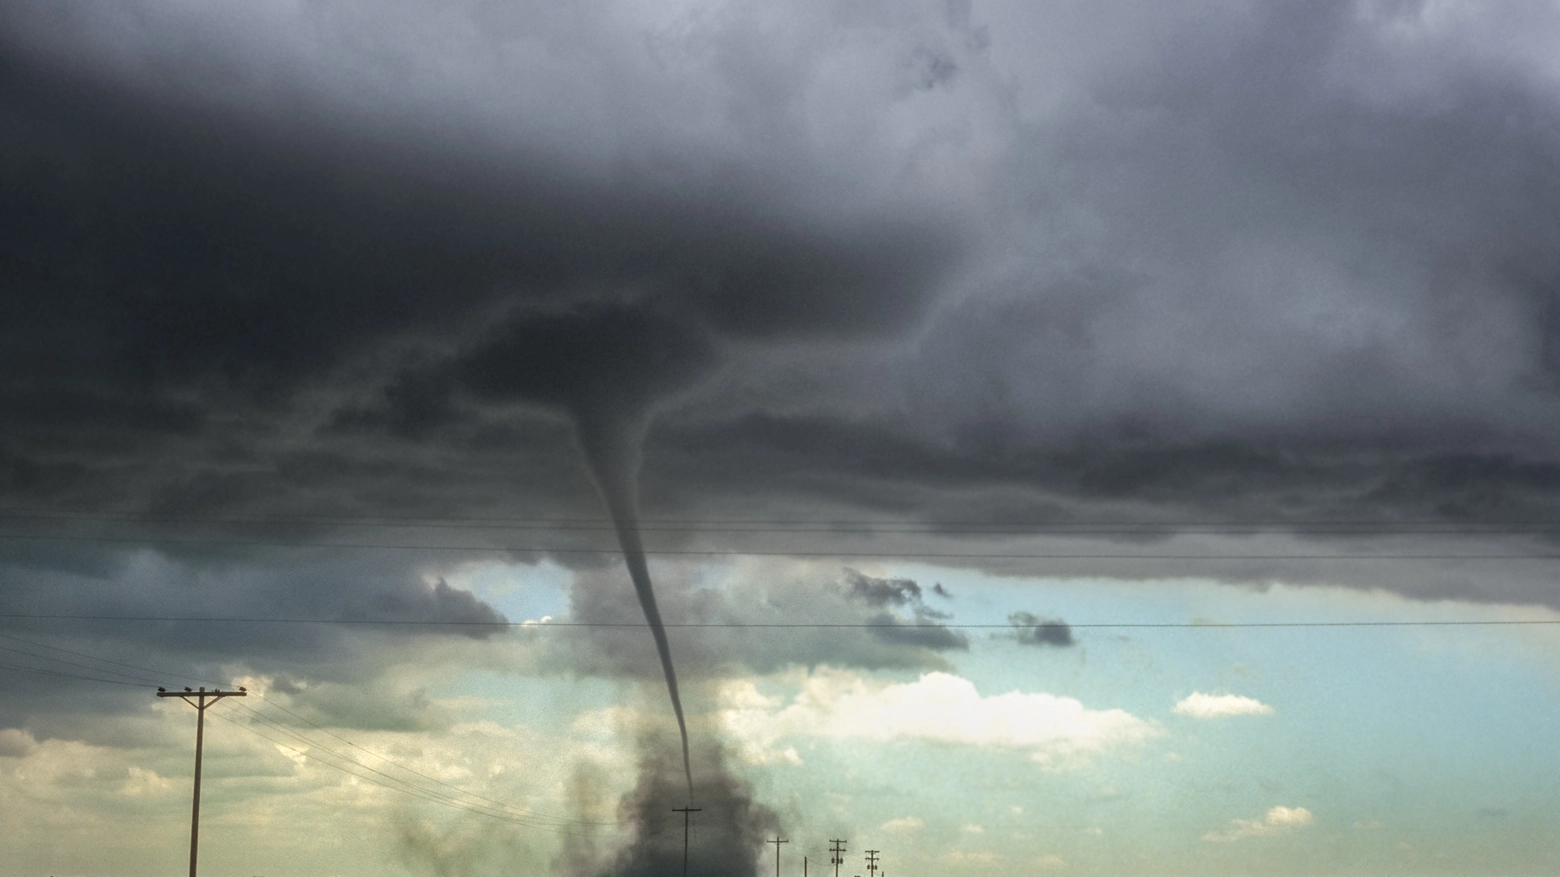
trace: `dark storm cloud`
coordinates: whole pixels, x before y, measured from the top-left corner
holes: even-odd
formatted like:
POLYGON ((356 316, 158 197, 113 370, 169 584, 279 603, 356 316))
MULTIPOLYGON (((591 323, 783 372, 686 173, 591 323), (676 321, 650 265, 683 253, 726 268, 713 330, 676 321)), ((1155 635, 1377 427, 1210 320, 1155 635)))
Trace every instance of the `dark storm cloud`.
POLYGON ((1040 646, 1068 647, 1076 644, 1070 625, 1059 619, 1042 618, 1026 611, 1020 611, 1009 614, 1008 622, 1017 629, 1013 635, 1014 639, 1021 644, 1040 646))
POLYGON ((873 613, 868 620, 873 636, 886 643, 919 647, 935 651, 968 648, 968 637, 936 622, 949 618, 948 614, 928 607, 923 600, 921 587, 913 580, 902 578, 891 579, 868 576, 854 570, 845 570, 845 579, 849 586, 846 597, 870 607, 889 610, 873 613), (895 610, 908 610, 908 617, 895 610))
POLYGON ((915 581, 908 579, 887 579, 870 577, 853 570, 847 570, 846 579, 849 585, 849 594, 852 598, 865 602, 868 606, 881 607, 891 605, 898 607, 922 604, 922 590, 915 581))
POLYGON ((419 136, 410 144, 316 118, 311 127, 284 137, 252 132, 238 109, 195 113, 13 54, 3 95, 10 157, 4 181, 11 294, 6 296, 9 362, 32 366, 35 381, 82 381, 85 391, 107 379, 150 392, 212 380, 254 391, 286 391, 364 345, 404 331, 446 331, 484 301, 568 299, 579 291, 653 286, 732 336, 843 335, 905 326, 913 320, 949 247, 932 227, 895 219, 839 227, 823 215, 789 215, 739 185, 702 198, 629 179, 603 184, 546 155, 488 156, 419 136), (73 341, 70 358, 56 345, 73 341))
MULTIPOLYGON (((1232 441, 1165 444, 1139 438, 1087 447, 1028 447, 987 437, 951 442, 930 440, 888 423, 841 423, 829 417, 776 417, 752 415, 744 419, 659 430, 653 451, 679 476, 692 477, 695 456, 713 485, 728 482, 737 491, 809 492, 850 502, 881 502, 945 535, 1040 532, 1053 525, 1101 524, 1107 537, 1133 541, 1170 535, 1191 522, 1277 527, 1299 533, 1372 535, 1371 521, 1388 528, 1407 522, 1482 522, 1492 524, 1553 521, 1560 510, 1560 464, 1503 453, 1447 453, 1399 447, 1368 449, 1349 444, 1232 441), (970 505, 966 493, 949 496, 951 484, 1003 495, 970 505)), ((905 595, 888 582, 863 585, 863 593, 881 601, 905 595)))
MULTIPOLYGON (((567 413, 616 518, 631 513, 638 439, 652 404, 712 368, 717 342, 773 343, 879 335, 914 325, 958 248, 945 226, 927 216, 808 204, 775 192, 760 176, 732 172, 720 184, 582 167, 568 150, 541 150, 501 131, 430 128, 393 113, 338 113, 327 93, 301 77, 292 91, 247 67, 264 53, 226 58, 244 101, 208 91, 212 47, 235 36, 216 19, 181 21, 129 53, 131 71, 113 69, 126 56, 80 54, 69 41, 93 42, 93 13, 75 6, 38 33, 40 7, 23 5, 0 21, 9 47, 0 107, 7 161, 0 175, 9 288, 0 306, 0 403, 17 415, 0 426, 7 496, 14 501, 191 514, 262 510, 472 511, 470 493, 443 459, 460 444, 484 446, 489 471, 509 466, 525 482, 580 466, 548 466, 558 435, 506 403, 535 403, 567 413)), ((488 619, 493 610, 441 584, 421 596, 350 578, 337 581, 347 616, 412 613, 428 621, 488 619)), ((582 501, 566 489, 493 491, 505 511, 530 501, 551 512, 582 501)), ((204 556, 244 552, 186 546, 170 553, 198 568, 204 556)), ((218 578, 220 588, 266 597, 266 584, 218 578)), ((333 530, 328 520, 300 537, 306 541, 333 530)))
POLYGON ((1273 3, 1217 19, 1221 27, 1172 26, 1163 47, 1103 74, 1087 97, 1047 126, 1024 132, 1029 147, 1012 167, 1035 210, 1079 211, 1081 224, 1048 239, 1072 252, 1095 250, 1103 257, 1032 266, 969 298, 926 338, 915 399, 926 417, 952 418, 961 430, 1030 445, 1085 440, 1108 443, 1135 438, 1166 445, 1214 440, 1232 444, 1313 443, 1451 451, 1482 445, 1544 455, 1557 424, 1542 356, 1544 321, 1560 282, 1552 241, 1560 187, 1555 181, 1557 103, 1553 89, 1500 65, 1436 57, 1433 47, 1456 38, 1436 31, 1429 7, 1364 3, 1273 3), (1032 163, 1035 151, 1056 157, 1057 164, 1032 163))
MULTIPOLYGON (((301 83, 290 104, 271 94, 246 104, 184 94, 202 82, 201 56, 151 44, 142 48, 162 68, 160 77, 116 77, 40 48, 71 33, 68 27, 24 47, 37 10, 23 5, 11 19, 0 118, 7 159, 0 174, 7 291, 0 303, 0 401, 12 415, 3 424, 7 481, 36 498, 121 489, 133 505, 140 489, 107 463, 154 455, 168 467, 170 445, 232 446, 267 463, 277 441, 310 427, 320 402, 337 404, 327 424, 337 436, 375 426, 416 439, 459 416, 449 400, 450 382, 461 377, 479 397, 501 395, 490 380, 505 355, 512 370, 528 352, 497 353, 503 343, 569 324, 604 363, 603 342, 665 360, 687 358, 686 342, 709 346, 708 334, 730 339, 839 338, 902 329, 918 319, 956 247, 936 221, 783 203, 740 174, 720 187, 588 172, 564 155, 509 144, 501 131, 464 137, 385 116, 334 113, 328 98, 301 83), (647 346, 620 318, 589 323, 584 313, 674 315, 678 331, 647 346), (459 348, 472 353, 458 373, 403 364, 459 348)), ((619 368, 614 379, 636 379, 656 371, 619 368)), ((529 378, 533 390, 561 371, 551 368, 529 378)))
POLYGON ((651 403, 685 389, 719 363, 712 341, 695 323, 658 307, 652 302, 611 303, 584 302, 562 309, 513 313, 460 353, 452 367, 458 382, 482 400, 538 402, 590 420, 610 411, 630 420, 644 417, 651 403))
MULTIPOLYGON (((1560 111, 1550 68, 1554 10, 1525 2, 1449 14, 1436 4, 1358 2, 946 4, 797 4, 770 23, 735 13, 672 25, 458 3, 436 22, 411 6, 361 14, 327 3, 269 20, 256 8, 14 3, 0 13, 0 501, 13 508, 314 515, 293 540, 375 541, 335 521, 355 515, 563 518, 601 514, 574 438, 555 412, 644 417, 644 499, 662 516, 884 521, 924 525, 918 533, 722 536, 734 549, 946 552, 950 563, 1035 575, 1211 576, 1228 580, 1325 582, 1429 596, 1555 602, 1542 569, 1429 562, 1347 568, 1283 561, 1097 563, 1128 548, 1192 554, 1432 553, 1445 535, 1381 535, 1317 522, 1515 524, 1560 520, 1556 397, 1560 111), (1271 524, 1262 535, 1196 533, 1205 521, 1271 524), (1095 526, 1069 532, 994 526, 1016 521, 1095 526)), ((255 557, 248 548, 168 548, 168 579, 208 575, 195 606, 221 595, 257 612, 281 599, 330 613, 406 611, 444 620, 482 615, 383 555, 371 575, 339 575, 339 558, 297 560, 293 582, 337 581, 329 590, 206 569, 255 557)), ((139 612, 168 596, 108 552, 7 540, 0 550, 12 604, 139 612)), ((944 636, 942 643, 813 637, 781 647, 734 635, 691 663, 772 668, 797 660, 873 666, 933 666, 953 635, 915 626, 886 636, 944 636)), ((602 547, 576 533, 459 533, 458 544, 602 547)), ((1457 550, 1531 552, 1553 534, 1514 530, 1470 537, 1464 528, 1457 550)), ((690 587, 676 587, 686 618, 754 618, 690 587)), ((644 666, 606 636, 580 666, 634 674, 644 666)), ((910 602, 848 600, 849 584, 819 604, 857 620, 910 602)), ((201 523, 173 533, 251 538, 256 531, 201 523)), ((144 527, 49 532, 151 539, 144 527)), ((617 612, 579 589, 581 618, 617 612)), ((656 538, 654 548, 705 547, 692 535, 656 538)), ((599 559, 551 552, 589 577, 599 559)), ((774 587, 750 587, 807 618, 774 587)))
POLYGON ((968 649, 968 638, 964 634, 930 622, 919 616, 911 622, 889 613, 880 613, 870 617, 869 622, 872 626, 872 635, 885 643, 913 646, 936 651, 968 649))

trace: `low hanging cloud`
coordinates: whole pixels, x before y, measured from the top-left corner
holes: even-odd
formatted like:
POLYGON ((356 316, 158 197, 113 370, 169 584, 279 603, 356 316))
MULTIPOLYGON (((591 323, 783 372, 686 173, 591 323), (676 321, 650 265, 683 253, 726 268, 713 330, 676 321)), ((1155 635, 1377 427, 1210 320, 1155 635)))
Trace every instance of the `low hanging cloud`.
POLYGON ((782 737, 811 736, 879 741, 912 740, 1024 751, 1041 764, 1060 766, 1115 747, 1141 744, 1161 733, 1155 725, 1119 709, 1094 710, 1075 699, 1048 694, 1015 691, 983 697, 971 681, 948 673, 931 672, 910 683, 885 683, 854 673, 824 670, 806 676, 791 703, 762 695, 750 681, 732 682, 725 688, 722 716, 729 731, 743 740, 750 751, 761 757, 782 737))
MULTIPOLYGON (((700 577, 693 566, 661 562, 653 566, 662 614, 672 626, 669 631, 680 674, 692 679, 781 671, 789 667, 831 666, 863 669, 946 670, 952 667, 943 653, 968 650, 968 637, 904 598, 909 610, 888 599, 879 604, 855 595, 858 584, 870 590, 886 583, 899 583, 906 594, 915 582, 880 579, 847 570, 842 580, 837 567, 801 563, 785 564, 768 560, 740 564, 727 577, 700 577), (779 621, 819 625, 785 629, 750 627, 779 621), (828 625, 861 625, 866 629, 843 632, 828 625), (683 630, 682 624, 715 625, 695 631, 683 630)), ((617 585, 617 570, 603 567, 578 570, 570 584, 568 621, 598 626, 577 629, 576 636, 533 639, 538 661, 548 671, 653 679, 659 668, 653 661, 646 663, 648 640, 636 628, 639 610, 632 592, 617 585)))
POLYGON ((1314 818, 1312 812, 1303 807, 1274 806, 1260 819, 1233 819, 1225 829, 1207 832, 1202 837, 1203 842, 1226 843, 1254 837, 1281 835, 1313 824, 1314 818))
POLYGON ((846 575, 850 596, 875 607, 917 605, 921 605, 923 600, 921 587, 913 580, 905 578, 879 578, 865 575, 855 570, 847 570, 846 575))
POLYGON ((849 568, 845 572, 846 598, 881 610, 869 619, 873 636, 886 643, 936 650, 968 650, 968 636, 939 623, 951 615, 927 606, 923 597, 923 589, 913 580, 906 578, 883 578, 866 575, 849 568))
POLYGON ((1066 622, 1059 619, 1043 618, 1028 612, 1021 611, 1009 614, 1008 622, 1016 628, 1013 634, 1013 639, 1022 645, 1068 647, 1076 644, 1071 628, 1066 622))
POLYGON ((1230 694, 1217 695, 1194 692, 1177 703, 1173 710, 1175 714, 1197 718, 1219 718, 1233 716, 1267 716, 1275 714, 1275 709, 1253 698, 1230 694))

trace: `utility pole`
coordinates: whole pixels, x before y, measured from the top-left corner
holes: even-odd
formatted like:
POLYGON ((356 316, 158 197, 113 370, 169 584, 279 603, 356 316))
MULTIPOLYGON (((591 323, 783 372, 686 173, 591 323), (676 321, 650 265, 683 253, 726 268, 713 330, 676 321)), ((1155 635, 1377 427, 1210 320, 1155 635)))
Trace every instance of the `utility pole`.
POLYGON ((780 845, 789 842, 789 840, 780 838, 778 833, 776 839, 764 842, 774 844, 776 849, 776 877, 780 876, 780 845))
POLYGON ((680 812, 684 814, 685 820, 685 837, 683 867, 683 877, 687 875, 689 843, 689 821, 691 812, 701 812, 702 808, 685 807, 683 808, 673 808, 673 812, 680 812))
POLYGON ((878 868, 877 863, 877 856, 879 851, 875 850, 867 850, 867 857, 869 875, 874 875, 878 868))
POLYGON ((844 848, 845 840, 831 839, 831 862, 834 866, 835 873, 835 877, 839 877, 839 868, 843 861, 842 855, 845 850, 844 848))
POLYGON ((182 692, 169 692, 162 688, 157 691, 157 697, 180 697, 197 709, 197 729, 190 848, 189 877, 196 877, 201 773, 203 741, 203 723, 205 710, 223 697, 242 697, 247 695, 246 689, 240 686, 237 691, 207 690, 202 687, 193 693, 188 687, 182 692))

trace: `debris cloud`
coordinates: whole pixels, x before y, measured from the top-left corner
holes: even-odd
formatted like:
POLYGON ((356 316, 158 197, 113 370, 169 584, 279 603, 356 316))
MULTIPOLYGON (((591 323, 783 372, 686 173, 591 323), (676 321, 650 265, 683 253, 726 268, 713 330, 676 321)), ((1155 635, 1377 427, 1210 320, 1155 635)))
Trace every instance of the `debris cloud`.
MULTIPOLYGON (((672 877, 682 874, 684 851, 684 817, 673 809, 681 785, 676 753, 667 741, 642 739, 637 784, 620 804, 620 818, 631 825, 632 835, 624 845, 614 850, 595 850, 587 838, 570 838, 554 870, 569 877, 672 877)), ((693 753, 700 767, 695 792, 699 811, 691 815, 687 851, 687 877, 758 877, 765 835, 780 829, 780 820, 773 811, 754 800, 750 786, 730 771, 723 751, 716 745, 703 745, 693 753)))

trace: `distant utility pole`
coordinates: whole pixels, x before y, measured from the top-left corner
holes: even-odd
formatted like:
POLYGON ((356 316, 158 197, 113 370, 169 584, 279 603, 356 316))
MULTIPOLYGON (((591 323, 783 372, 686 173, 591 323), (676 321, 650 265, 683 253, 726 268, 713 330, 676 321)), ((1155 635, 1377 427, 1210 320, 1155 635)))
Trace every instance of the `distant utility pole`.
POLYGON ((845 840, 831 839, 831 862, 835 867, 835 877, 839 877, 839 868, 843 861, 842 855, 845 850, 844 848, 845 840))
POLYGON ((780 845, 789 842, 789 840, 780 838, 778 833, 776 839, 764 842, 774 844, 776 848, 776 877, 780 876, 780 845))
POLYGON ((203 741, 203 723, 205 710, 223 697, 242 697, 247 695, 246 689, 240 686, 237 691, 208 690, 201 687, 197 692, 185 687, 184 692, 169 692, 162 688, 157 691, 157 697, 179 697, 198 709, 197 729, 190 848, 189 877, 196 877, 201 773, 203 741))
POLYGON ((877 861, 878 850, 867 850, 867 857, 869 875, 873 875, 878 870, 877 861))
POLYGON ((684 814, 685 820, 685 837, 683 867, 683 877, 686 877, 687 873, 689 842, 689 821, 691 812, 701 812, 702 808, 683 807, 685 808, 673 808, 673 812, 680 812, 684 814))

